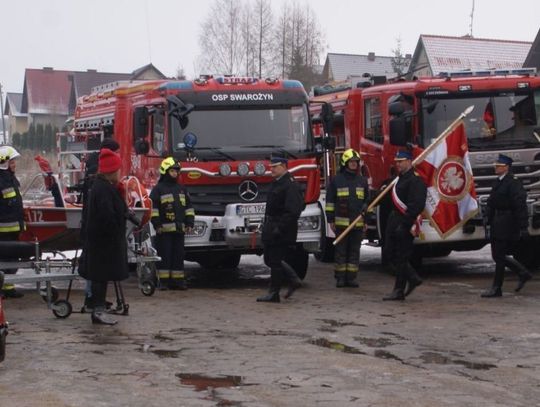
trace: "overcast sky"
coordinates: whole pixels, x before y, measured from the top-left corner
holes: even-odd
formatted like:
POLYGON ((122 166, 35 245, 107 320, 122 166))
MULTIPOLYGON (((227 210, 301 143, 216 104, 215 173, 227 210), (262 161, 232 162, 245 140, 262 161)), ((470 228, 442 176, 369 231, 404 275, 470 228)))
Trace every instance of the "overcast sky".
MULTIPOLYGON (((0 0, 0 27, 1 39, 0 80, 5 92, 23 92, 24 68, 40 68, 47 66, 67 70, 95 69, 108 72, 130 72, 150 62, 168 76, 173 76, 179 66, 183 67, 188 77, 198 74, 195 70, 195 61, 199 53, 198 39, 200 24, 213 4, 212 0, 0 0)), ((365 1, 361 0, 312 0, 308 2, 317 15, 321 27, 325 34, 329 52, 364 54, 373 51, 379 55, 389 55, 396 46, 396 38, 401 37, 403 53, 413 53, 420 34, 432 34, 458 36, 468 34, 473 0, 394 0, 365 1)), ((474 37, 529 41, 533 41, 540 27, 540 0, 475 0, 473 31, 474 37)), ((278 15, 284 0, 272 0, 274 15, 278 15)))

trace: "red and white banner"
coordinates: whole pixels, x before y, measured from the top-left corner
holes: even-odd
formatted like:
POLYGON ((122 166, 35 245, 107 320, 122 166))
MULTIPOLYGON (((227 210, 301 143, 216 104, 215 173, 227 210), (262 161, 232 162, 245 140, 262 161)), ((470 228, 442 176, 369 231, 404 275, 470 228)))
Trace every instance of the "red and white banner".
MULTIPOLYGON (((463 122, 462 121, 441 141, 431 150, 421 162, 415 165, 415 170, 427 186, 427 195, 424 216, 429 219, 431 224, 443 239, 461 226, 478 212, 478 206, 471 167, 469 159, 467 141, 463 122)), ((414 155, 418 155, 422 150, 418 148, 414 155)))

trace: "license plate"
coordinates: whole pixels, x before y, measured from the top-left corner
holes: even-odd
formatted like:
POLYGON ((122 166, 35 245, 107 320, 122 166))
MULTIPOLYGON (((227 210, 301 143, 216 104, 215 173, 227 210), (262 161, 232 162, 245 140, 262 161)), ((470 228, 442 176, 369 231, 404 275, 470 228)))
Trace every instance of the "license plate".
POLYGON ((237 215, 257 215, 264 214, 265 212, 265 204, 249 204, 245 205, 238 205, 236 209, 237 215))

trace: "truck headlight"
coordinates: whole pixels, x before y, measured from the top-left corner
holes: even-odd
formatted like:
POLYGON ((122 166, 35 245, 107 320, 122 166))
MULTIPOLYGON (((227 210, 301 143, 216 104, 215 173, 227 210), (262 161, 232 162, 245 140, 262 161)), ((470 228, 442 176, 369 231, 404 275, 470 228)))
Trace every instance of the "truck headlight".
POLYGON ((298 221, 298 231, 311 231, 318 230, 320 226, 320 217, 318 216, 307 216, 305 217, 300 217, 298 221))
POLYGON ((194 221, 194 226, 191 232, 190 233, 186 233, 186 236, 199 237, 204 235, 206 231, 207 226, 205 222, 201 221, 194 221))

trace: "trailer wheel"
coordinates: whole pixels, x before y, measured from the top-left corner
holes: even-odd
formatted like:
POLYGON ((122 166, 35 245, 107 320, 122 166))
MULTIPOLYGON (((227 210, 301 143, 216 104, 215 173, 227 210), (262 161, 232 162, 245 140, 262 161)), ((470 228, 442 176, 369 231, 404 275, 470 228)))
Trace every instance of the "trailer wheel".
POLYGON ((64 319, 70 316, 72 312, 72 307, 70 303, 66 300, 59 300, 55 302, 54 303, 52 309, 53 314, 58 318, 63 319, 64 319))
POLYGON ((1 362, 5 359, 6 349, 6 342, 7 330, 3 328, 1 328, 0 331, 0 362, 1 362))
MULTIPOLYGON (((59 292, 57 288, 53 287, 51 287, 51 303, 55 303, 58 299, 59 297, 59 292)), ((42 297, 43 301, 47 302, 47 291, 46 287, 41 289, 40 290, 40 296, 42 297)))
POLYGON ((150 281, 146 280, 142 282, 141 283, 141 287, 140 289, 142 294, 146 296, 151 296, 154 294, 156 287, 154 283, 150 281))

